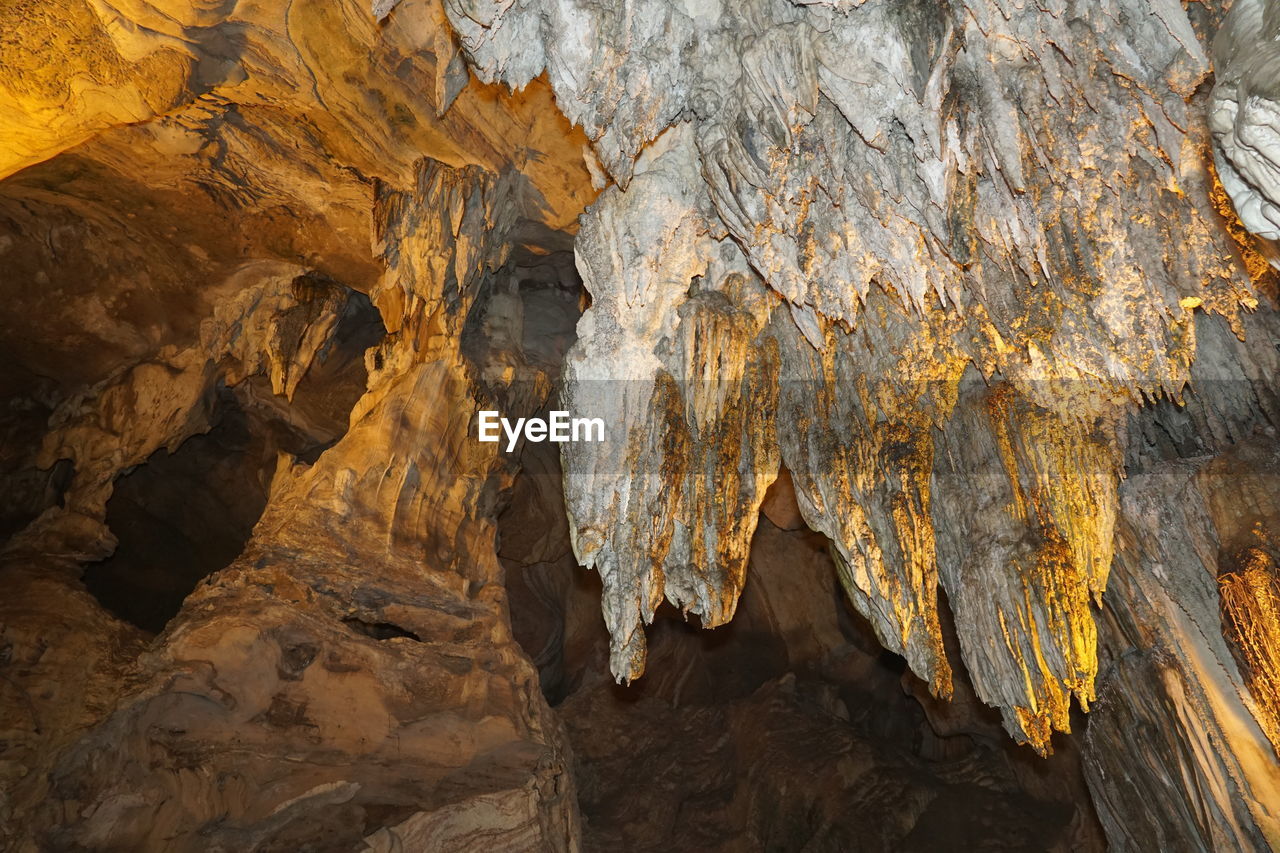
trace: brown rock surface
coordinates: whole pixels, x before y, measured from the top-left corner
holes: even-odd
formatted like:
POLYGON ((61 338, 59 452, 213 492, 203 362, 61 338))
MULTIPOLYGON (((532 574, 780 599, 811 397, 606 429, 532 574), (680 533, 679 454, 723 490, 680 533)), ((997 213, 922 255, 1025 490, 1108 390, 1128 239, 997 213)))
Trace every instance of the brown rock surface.
POLYGON ((1280 549, 1280 353, 1274 241, 1278 239, 1276 0, 1223 2, 919 0, 402 0, 254 3, 22 1, 0 11, 0 610, 0 847, 30 850, 1031 849, 1260 849, 1280 847, 1280 549), (479 412, 523 419, 558 410, 602 419, 605 441, 477 441, 479 412))

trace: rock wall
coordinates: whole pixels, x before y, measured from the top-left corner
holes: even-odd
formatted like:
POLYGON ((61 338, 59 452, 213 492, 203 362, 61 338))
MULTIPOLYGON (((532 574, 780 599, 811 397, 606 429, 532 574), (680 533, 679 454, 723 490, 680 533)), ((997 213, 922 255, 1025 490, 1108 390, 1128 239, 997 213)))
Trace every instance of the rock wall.
POLYGON ((535 672, 511 639, 488 507, 502 477, 491 448, 468 439, 481 376, 461 350, 475 296, 492 288, 515 246, 566 247, 575 214, 594 194, 580 146, 541 88, 506 97, 469 82, 437 6, 409 3, 381 23, 360 6, 160 7, 71 3, 6 9, 6 61, 0 146, 6 175, 0 200, 6 275, 6 393, 51 422, 40 441, 13 448, 13 472, 58 463, 75 471, 3 551, 3 846, 7 849, 469 849, 575 848, 578 811, 563 732, 541 697, 535 672), (84 566, 112 554, 117 539, 105 525, 116 479, 217 424, 230 394, 259 435, 267 505, 240 557, 194 592, 158 638, 112 616, 83 587, 84 566), (353 288, 371 295, 390 336, 355 371, 337 368, 353 288))
MULTIPOLYGON (((112 674, 121 679, 110 712, 60 756, 28 828, 34 843, 61 849, 352 849, 364 836, 369 850, 484 845, 486 849, 573 848, 577 835, 576 804, 563 736, 538 691, 537 676, 510 637, 491 521, 482 516, 495 451, 469 437, 476 407, 470 369, 461 352, 462 325, 486 278, 497 274, 509 251, 514 181, 424 160, 413 191, 380 193, 376 209, 387 272, 373 294, 391 333, 369 356, 369 390, 356 405, 348 432, 312 466, 283 454, 272 484, 270 501, 241 557, 194 593, 146 656, 112 674)), ((287 397, 291 346, 279 344, 296 306, 280 307, 243 290, 247 302, 263 308, 271 322, 235 324, 240 340, 263 343, 262 358, 240 358, 240 366, 270 371, 287 397)), ((128 376, 133 410, 105 391, 88 419, 98 423, 107 409, 135 424, 157 425, 140 416, 167 387, 154 374, 128 376)), ((64 445, 80 452, 95 446, 78 426, 59 434, 64 445)), ((287 342, 314 338, 294 322, 287 342)), ((117 455, 130 445, 115 434, 107 443, 117 455)), ((96 469, 78 457, 77 471, 91 477, 96 469)))
MULTIPOLYGON (((648 725, 747 779, 736 789, 712 772, 679 791, 730 796, 715 820, 751 828, 723 843, 770 845, 792 832, 836 848, 881 801, 853 796, 851 779, 877 779, 910 801, 879 843, 922 843, 955 817, 940 802, 959 780, 1053 804, 1080 793, 981 757, 950 769, 884 752, 837 694, 868 667, 799 676, 845 634, 802 624, 797 596, 827 594, 826 564, 792 542, 804 572, 750 571, 780 526, 824 536, 843 595, 887 652, 900 656, 936 738, 987 729, 944 720, 996 708, 1005 733, 1045 757, 1088 721, 1074 756, 1111 846, 1256 849, 1279 846, 1277 518, 1272 495, 1279 414, 1272 133, 1275 10, 1269 0, 1184 4, 1163 0, 1007 4, 993 0, 688 0, 466 0, 214 5, 61 0, 0 10, 0 178, 4 359, 4 530, 17 530, 0 555, 3 683, 0 820, 12 849, 575 849, 581 842, 577 790, 599 815, 626 798, 600 768, 631 779, 618 737, 644 716, 617 708, 597 674, 658 683, 648 725), (262 513, 238 558, 195 589, 157 637, 111 615, 84 587, 83 572, 117 548, 109 511, 119 478, 217 425, 228 398, 254 423, 262 513), (785 646, 788 664, 682 723, 686 685, 717 667, 645 631, 673 609, 707 629, 729 624, 742 603, 767 660, 785 646), (576 415, 603 419, 608 440, 565 445, 561 466, 527 455, 543 480, 520 486, 518 459, 472 437, 479 409, 531 415, 556 401, 576 415), (386 332, 357 369, 336 368, 343 320, 367 294, 386 332), (596 596, 573 563, 597 570, 609 651, 599 653, 577 605, 596 596), (523 528, 498 543, 494 519, 505 501, 525 502, 523 528), (719 731, 778 755, 764 764, 713 744, 719 731), (549 531, 564 512, 572 557, 549 531), (785 805, 777 823, 757 818, 764 801, 785 805), (507 588, 531 609, 511 614, 507 588)), ((621 807, 590 843, 622 844, 619 826, 689 841, 690 822, 654 829, 621 807)), ((1090 817, 1078 809, 1054 843, 1097 846, 1090 817)), ((670 744, 636 738, 641 766, 673 761, 670 744)))

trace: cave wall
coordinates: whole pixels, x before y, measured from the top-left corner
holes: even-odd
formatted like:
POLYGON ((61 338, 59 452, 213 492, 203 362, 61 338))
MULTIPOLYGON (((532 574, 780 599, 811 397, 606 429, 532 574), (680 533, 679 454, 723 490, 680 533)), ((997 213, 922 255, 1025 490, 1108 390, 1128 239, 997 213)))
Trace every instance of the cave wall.
MULTIPOLYGON (((753 828, 732 843, 771 845, 804 824, 819 846, 852 844, 843 830, 884 806, 845 795, 866 777, 915 799, 880 843, 904 843, 919 821, 947 823, 940 792, 953 783, 843 727, 838 677, 795 679, 841 631, 789 626, 792 598, 840 591, 884 649, 901 657, 933 729, 941 706, 994 707, 1012 743, 1072 754, 1110 846, 1251 849, 1280 846, 1275 477, 1278 355, 1271 130, 1274 3, 1054 2, 843 0, 599 4, 583 0, 161 5, 61 0, 0 11, 7 74, 0 85, 0 241, 4 360, 6 522, 15 532, 0 555, 4 679, 1 825, 13 849, 573 849, 647 832, 609 780, 637 774, 615 739, 584 726, 675 728, 694 755, 718 732, 780 750, 773 764, 704 753, 747 779, 716 819, 753 828), (228 398, 252 421, 252 488, 236 543, 180 606, 138 628, 95 600, 92 570, 129 557, 111 526, 131 487, 218 431, 228 398), (552 403, 608 422, 610 441, 565 445, 561 460, 513 457, 472 438, 480 408, 533 415, 552 403), (722 707, 689 711, 673 688, 735 665, 671 641, 674 612, 708 629, 740 620, 768 664, 722 707), (785 512, 830 542, 831 563, 786 578, 750 569, 777 527, 760 514, 782 469, 795 496, 785 512), (847 757, 839 788, 821 801, 780 792, 830 773, 822 747, 847 757), (655 682, 647 716, 611 704, 606 668, 619 681, 655 682), (366 296, 383 324, 344 353, 343 321, 366 296), (509 500, 537 504, 504 545, 495 538, 498 509, 509 500), (581 802, 614 820, 582 834, 581 802), (520 491, 521 466, 542 472, 536 496, 520 491), (790 816, 771 824, 752 816, 776 800, 790 816), (580 607, 599 603, 607 645, 580 607), (564 512, 568 539, 541 537, 564 512)), ((1062 821, 1064 845, 1098 843, 1080 816, 1062 821)), ((640 766, 670 767, 669 744, 638 744, 640 766)), ((661 830, 691 844, 689 820, 661 830)))
MULTIPOLYGON (((466 441, 473 382, 459 346, 474 296, 526 240, 563 251, 576 213, 594 193, 581 148, 542 87, 506 97, 470 82, 436 5, 411 4, 381 23, 361 6, 158 7, 70 3, 5 8, 5 82, 1 83, 4 257, 6 395, 49 426, 15 426, 12 475, 51 466, 73 471, 57 496, 31 499, 40 516, 6 544, 3 555, 4 753, 0 821, 5 849, 343 849, 470 845, 574 847, 578 815, 562 733, 538 691, 536 674, 510 638, 488 507, 490 452, 466 441), (200 453, 205 432, 218 441, 230 411, 249 420, 242 492, 217 497, 216 462, 184 486, 199 491, 184 509, 199 516, 200 499, 237 501, 254 531, 170 620, 139 627, 115 617, 93 597, 137 552, 109 529, 129 525, 123 504, 145 478, 165 477, 171 504, 185 488, 169 463, 200 453), (345 338, 343 324, 368 293, 386 326, 345 338)), ((135 604, 147 611, 162 592, 147 587, 135 604)))

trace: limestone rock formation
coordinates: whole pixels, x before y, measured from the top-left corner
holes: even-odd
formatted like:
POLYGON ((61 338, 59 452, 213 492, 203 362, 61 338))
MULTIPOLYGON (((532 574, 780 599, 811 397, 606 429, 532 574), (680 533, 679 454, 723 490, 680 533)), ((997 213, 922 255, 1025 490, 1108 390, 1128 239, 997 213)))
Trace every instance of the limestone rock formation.
MULTIPOLYGON (((992 636, 1004 636, 1010 657, 974 667, 981 694, 1006 710, 1011 733, 1044 749, 1053 728, 1064 728, 1070 695, 1089 702, 1097 657, 1090 604, 1105 588, 1116 509, 1123 412, 1147 395, 1180 397, 1195 350, 1192 311, 1200 307, 1230 318, 1258 303, 1211 202, 1203 129, 1192 100, 1210 66, 1186 12, 1169 4, 1133 3, 1118 16, 1073 3, 998 14, 993 3, 958 4, 950 12, 916 4, 873 3, 839 11, 765 3, 691 11, 648 2, 626 17, 592 5, 547 3, 449 5, 467 53, 485 77, 521 86, 545 67, 565 113, 582 124, 618 183, 592 207, 576 245, 593 300, 567 379, 570 399, 590 381, 627 381, 627 398, 607 408, 631 433, 625 469, 666 470, 650 454, 685 457, 666 465, 701 473, 698 443, 683 452, 665 388, 645 386, 660 369, 680 383, 707 381, 706 356, 678 346, 686 335, 749 378, 756 355, 741 355, 747 339, 784 305, 768 336, 784 355, 753 387, 767 418, 775 374, 783 384, 774 426, 808 521, 835 541, 855 605, 939 693, 950 689, 935 610, 940 562, 964 643, 978 659, 992 636), (944 456, 964 476, 987 470, 1010 481, 1012 491, 967 520, 954 514, 975 509, 944 470, 932 490, 934 429, 963 436, 944 456), (690 311, 694 281, 754 318, 734 342, 700 334, 690 311), (967 368, 1000 385, 997 392, 957 402, 967 368), (989 529, 1002 506, 1015 515, 1003 534, 989 529), (977 541, 1005 543, 995 552, 968 557, 977 541), (1021 602, 1023 582, 1040 577, 1030 604, 1021 602), (581 71, 583 37, 597 48, 581 71), (951 541, 935 543, 934 515, 951 541), (591 374, 574 374, 575 357, 590 364, 591 374), (647 415, 659 431, 634 430, 647 415), (966 445, 986 433, 985 450, 966 445)), ((603 488, 569 490, 581 561, 601 565, 620 678, 642 671, 637 619, 651 617, 662 590, 715 625, 732 613, 735 571, 752 529, 694 517, 663 475, 623 513, 596 505, 603 488)), ((756 431, 762 446, 717 471, 750 465, 728 515, 751 517, 774 469, 767 424, 756 431)), ((591 449, 573 447, 566 457, 569 478, 599 482, 591 449)), ((682 393, 687 424, 706 420, 698 389, 682 393)))
MULTIPOLYGON (((1234 3, 1214 41, 1214 58, 1217 66, 1208 122, 1215 142, 1215 165, 1244 227, 1264 241, 1261 245, 1272 248, 1280 235, 1280 213, 1275 205, 1280 193, 1275 174, 1280 149, 1273 124, 1277 108, 1274 69, 1280 47, 1277 43, 1275 3, 1264 0, 1234 3)), ((1267 251, 1268 256, 1274 260, 1274 251, 1267 251)))
POLYGON ((111 716, 65 756, 52 778, 76 791, 81 813, 52 819, 54 844, 147 846, 173 836, 229 849, 314 843, 318 808, 328 845, 356 845, 374 813, 383 827, 366 839, 373 850, 426 842, 463 849, 477 833, 514 851, 531 845, 568 846, 576 835, 575 807, 557 726, 537 693, 537 680, 505 629, 492 524, 476 516, 493 449, 467 440, 471 417, 459 327, 484 277, 502 266, 509 182, 425 163, 412 195, 388 194, 378 201, 380 232, 393 253, 374 297, 393 330, 374 352, 368 392, 357 405, 349 432, 312 466, 286 464, 277 472, 270 501, 242 557, 192 596, 111 716), (140 760, 135 743, 172 774, 138 779, 127 769, 140 760), (443 239, 456 233, 477 235, 465 244, 443 239))
POLYGON ((1273 2, 909 0, 398 0, 237 4, 55 0, 0 9, 0 331, 0 436, 0 844, 27 850, 922 849, 961 843, 993 849, 1260 849, 1280 847, 1280 504, 1280 323, 1274 245, 1280 235, 1273 2), (480 411, 527 419, 559 409, 600 421, 603 441, 486 443, 478 432, 480 411))
MULTIPOLYGON (((1095 609, 1102 605, 1114 551, 1129 417, 1149 399, 1183 405, 1198 356, 1251 382, 1273 377, 1266 354, 1199 352, 1196 315, 1218 316, 1245 339, 1243 314, 1259 307, 1253 247, 1233 241, 1209 166, 1203 88, 1211 68, 1201 37, 1217 17, 1159 1, 1041 5, 870 3, 831 8, 775 3, 628 6, 627 14, 596 4, 545 0, 517 4, 452 1, 447 8, 469 58, 484 78, 521 86, 545 69, 563 110, 584 128, 616 182, 588 212, 576 244, 585 285, 594 297, 566 375, 567 400, 589 399, 591 385, 619 384, 605 408, 625 435, 626 453, 601 470, 599 450, 571 445, 564 453, 578 559, 601 570, 616 676, 630 679, 644 671, 642 622, 650 621, 663 596, 714 627, 732 612, 751 526, 720 521, 688 501, 684 477, 707 477, 704 443, 683 439, 732 413, 735 398, 758 400, 756 439, 712 471, 731 519, 753 518, 776 465, 767 442, 775 435, 807 523, 830 536, 851 602, 941 696, 952 688, 936 606, 939 585, 946 590, 978 696, 1001 709, 1011 735, 1047 752, 1053 730, 1069 731, 1072 699, 1088 710, 1099 671, 1095 609), (738 336, 705 333, 696 304, 708 290, 743 318, 738 336)), ((1266 199, 1266 102, 1250 93, 1275 83, 1267 54, 1242 47, 1269 33, 1259 4, 1243 4, 1219 40, 1219 57, 1243 66, 1219 83, 1212 119, 1228 192, 1241 208, 1240 175, 1266 199)), ((1275 838, 1266 815, 1253 814, 1235 838, 1275 838)), ((1245 227, 1264 235, 1265 207, 1241 214, 1245 227)))
POLYGON ((409 4, 381 26, 362 7, 126 8, 74 3, 6 9, 5 83, 4 172, 39 162, 4 182, 4 251, 11 271, 4 350, 19 368, 7 390, 50 419, 43 441, 12 461, 16 470, 68 460, 75 473, 45 508, 5 549, 3 846, 14 849, 400 849, 407 844, 575 847, 578 808, 559 721, 549 715, 534 672, 510 637, 488 507, 493 449, 468 442, 477 384, 461 351, 470 309, 512 252, 529 240, 562 251, 569 238, 556 236, 593 194, 580 147, 541 90, 506 99, 468 83, 438 7, 409 4), (193 594, 157 640, 106 612, 80 584, 82 565, 112 553, 113 488, 136 467, 233 416, 248 420, 265 508, 241 557, 193 594), (369 293, 390 336, 366 356, 341 329, 369 293))

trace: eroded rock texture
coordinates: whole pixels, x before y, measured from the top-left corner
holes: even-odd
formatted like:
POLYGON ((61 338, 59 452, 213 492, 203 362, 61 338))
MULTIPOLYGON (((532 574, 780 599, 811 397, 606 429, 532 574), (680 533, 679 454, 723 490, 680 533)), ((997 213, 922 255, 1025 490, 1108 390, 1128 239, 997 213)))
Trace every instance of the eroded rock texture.
MULTIPOLYGON (((551 384, 536 365, 495 379, 462 352, 476 297, 498 289, 529 249, 564 253, 574 217, 593 193, 581 148, 543 89, 508 98, 468 81, 438 7, 409 4, 381 24, 362 6, 115 7, 72 3, 6 8, 3 150, 6 174, 0 205, 6 270, 6 386, 17 437, 5 471, 32 483, 6 509, 22 529, 4 548, 2 820, 5 849, 572 849, 578 844, 577 806, 564 734, 539 693, 536 673, 511 637, 488 509, 502 480, 492 447, 468 438, 479 395, 512 386, 511 405, 540 406, 551 384), (54 466, 43 482, 23 472, 54 466)), ((519 357, 520 340, 494 348, 519 357)))
POLYGON ((927 849, 944 843, 1019 849, 1257 849, 1280 846, 1280 611, 1276 272, 1276 10, 1270 0, 1223 2, 920 0, 442 0, 228 4, 53 0, 0 10, 0 289, 4 292, 0 528, 0 839, 12 850, 927 849), (479 410, 527 417, 556 407, 605 423, 605 441, 500 449, 475 439, 479 410))
POLYGON ((1215 141, 1215 165, 1244 227, 1259 237, 1275 264, 1274 242, 1280 238, 1280 213, 1275 206, 1280 194, 1276 171, 1280 158, 1280 139, 1276 138, 1275 119, 1277 112, 1276 65, 1280 50, 1277 40, 1277 7, 1269 0, 1251 0, 1234 4, 1214 42, 1214 57, 1217 68, 1208 121, 1215 141))
POLYGON ((660 607, 650 628, 648 673, 625 689, 612 683, 607 671, 609 636, 598 617, 600 585, 596 574, 581 574, 571 553, 567 525, 529 524, 530 516, 551 515, 556 497, 542 493, 547 477, 546 445, 526 445, 522 473, 499 520, 500 554, 506 567, 515 634, 532 655, 571 737, 587 849, 669 850, 848 849, 916 850, 972 846, 982 849, 1102 849, 1102 832, 1088 805, 1078 753, 1068 743, 1048 760, 1014 745, 1000 727, 999 715, 978 701, 962 668, 956 672, 954 698, 939 702, 896 656, 883 652, 869 626, 848 609, 825 538, 799 524, 793 491, 771 488, 751 548, 742 595, 732 622, 715 631, 701 630, 668 604, 660 607))
MULTIPOLYGON (((664 598, 714 627, 733 615, 755 517, 779 456, 790 472, 805 522, 829 536, 851 602, 939 696, 953 688, 937 607, 944 588, 978 697, 1001 709, 1009 733, 1045 753, 1054 731, 1069 731, 1072 700, 1085 710, 1098 698, 1098 617, 1123 522, 1121 489, 1131 416, 1144 403, 1180 407, 1195 393, 1205 421, 1275 415, 1253 392, 1228 400, 1207 385, 1274 381, 1265 325, 1248 336, 1247 312, 1263 310, 1256 250, 1232 227, 1212 170, 1205 93, 1211 70, 1205 42, 1220 20, 1219 9, 1140 0, 1100 4, 890 3, 602 4, 541 0, 521 3, 448 2, 450 18, 480 76, 521 86, 545 70, 561 107, 591 138, 615 183, 586 214, 576 245, 584 284, 594 297, 566 371, 566 399, 607 414, 627 448, 623 455, 575 445, 564 452, 577 557, 601 571, 614 674, 628 680, 645 671, 643 628, 664 598), (1225 326, 1249 346, 1198 338, 1199 317, 1225 326), (695 484, 717 483, 710 504, 695 484), (1211 366, 1197 384, 1198 359, 1211 366)), ((1266 197, 1266 98, 1274 83, 1269 12, 1243 3, 1219 43, 1219 58, 1240 65, 1219 83, 1212 117, 1227 193, 1242 207, 1241 180, 1266 197)), ((1245 845, 1276 836, 1265 809, 1240 822, 1230 836, 1245 845)), ((1233 626, 1252 672, 1269 667, 1249 630, 1233 626)), ((1200 790, 1161 759, 1179 801, 1200 802, 1200 790)), ((1264 624, 1273 598, 1255 582, 1250 624, 1264 624)), ((1266 765, 1235 772, 1274 792, 1266 765)), ((1256 205, 1240 216, 1252 231, 1268 208, 1256 205)), ((1235 666, 1221 646, 1214 666, 1235 666)), ((1232 756, 1253 746, 1218 744, 1232 756)))

